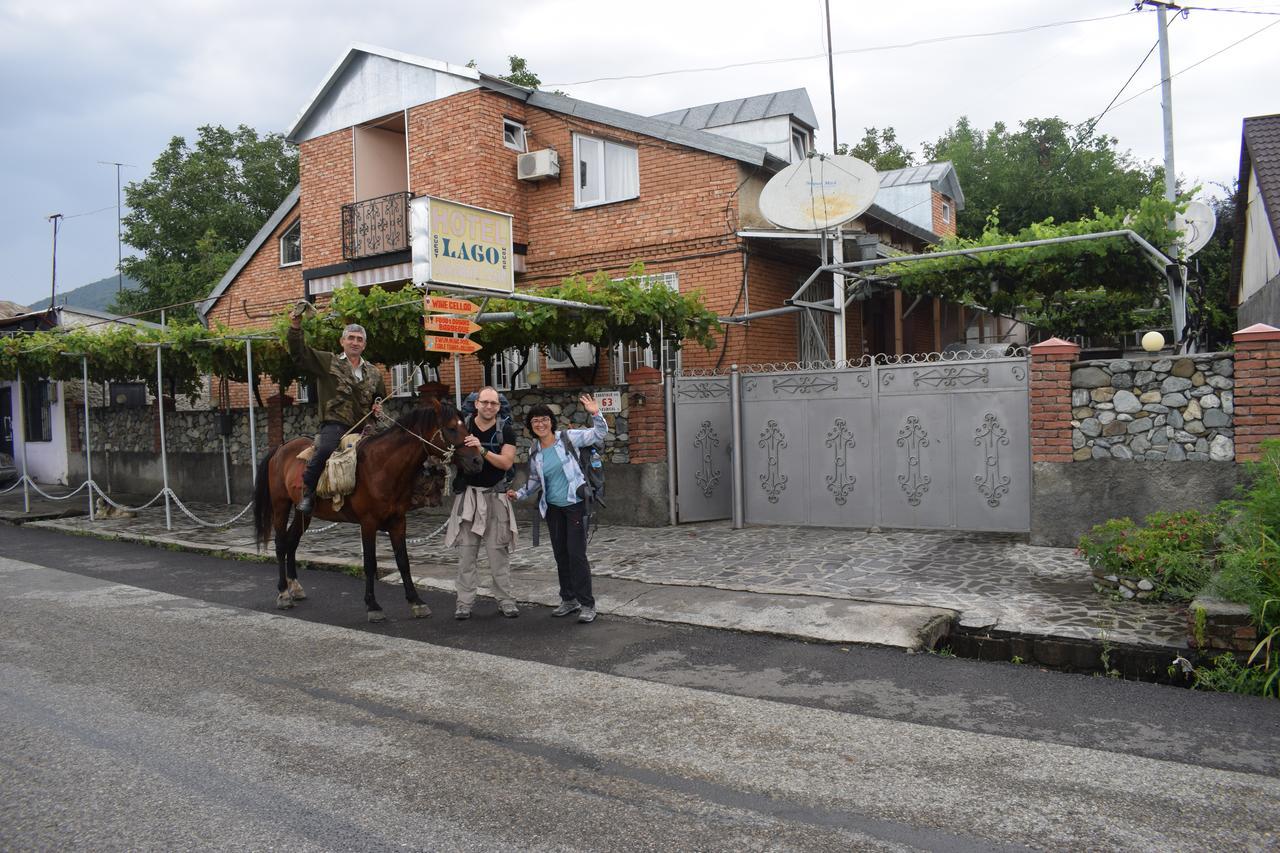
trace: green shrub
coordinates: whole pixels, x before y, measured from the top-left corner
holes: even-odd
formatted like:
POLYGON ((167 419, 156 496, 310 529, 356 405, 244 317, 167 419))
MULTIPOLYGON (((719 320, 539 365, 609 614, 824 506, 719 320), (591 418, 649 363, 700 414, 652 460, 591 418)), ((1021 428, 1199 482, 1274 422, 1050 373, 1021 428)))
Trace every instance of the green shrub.
POLYGON ((1122 577, 1150 579, 1159 598, 1188 601, 1197 595, 1208 579, 1217 535, 1221 524, 1218 515, 1188 510, 1180 512, 1157 512, 1146 517, 1144 526, 1138 526, 1130 518, 1113 519, 1097 525, 1079 540, 1078 550, 1096 570, 1122 577))

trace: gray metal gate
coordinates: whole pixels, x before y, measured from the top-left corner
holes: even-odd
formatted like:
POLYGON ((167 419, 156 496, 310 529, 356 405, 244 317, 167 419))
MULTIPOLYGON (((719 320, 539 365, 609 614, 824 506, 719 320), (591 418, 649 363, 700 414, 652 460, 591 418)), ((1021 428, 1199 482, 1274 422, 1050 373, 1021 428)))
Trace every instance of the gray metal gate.
POLYGON ((735 381, 740 382, 740 490, 743 521, 750 523, 1023 532, 1030 524, 1030 459, 1026 357, 996 359, 863 361, 850 367, 743 372, 740 376, 682 377, 674 381, 678 515, 681 522, 731 517, 733 509, 731 438, 735 427, 731 403, 735 381))

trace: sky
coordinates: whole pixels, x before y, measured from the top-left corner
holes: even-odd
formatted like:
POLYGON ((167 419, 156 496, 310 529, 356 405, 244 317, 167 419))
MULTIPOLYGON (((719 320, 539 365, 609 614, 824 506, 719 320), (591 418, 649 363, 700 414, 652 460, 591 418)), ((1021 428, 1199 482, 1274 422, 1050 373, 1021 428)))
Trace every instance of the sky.
MULTIPOLYGON (((123 182, 141 180, 174 135, 193 140, 201 124, 248 125, 262 132, 287 130, 350 44, 359 42, 459 64, 475 59, 483 72, 506 74, 508 54, 523 56, 544 84, 577 98, 645 115, 801 86, 807 89, 819 120, 817 148, 833 148, 823 0, 649 0, 634 5, 575 0, 489 0, 483 3, 194 0, 178 3, 147 0, 0 0, 0 183, 7 197, 0 211, 0 247, 10 266, 0 296, 27 305, 52 291, 52 213, 63 213, 57 244, 57 286, 59 293, 116 273, 116 167, 99 162, 120 162, 123 182)), ((864 2, 833 0, 830 5, 837 140, 856 143, 866 127, 894 127, 901 142, 915 151, 942 135, 962 115, 979 128, 1049 115, 1080 123, 1102 113, 1157 40, 1156 11, 1134 11, 1132 0, 1003 0, 864 2)), ((1197 10, 1169 20, 1176 168, 1181 179, 1216 195, 1238 175, 1242 118, 1280 112, 1280 0, 1210 0, 1200 5, 1247 12, 1197 10)), ((1164 161, 1158 55, 1154 51, 1097 127, 1140 161, 1164 161)))

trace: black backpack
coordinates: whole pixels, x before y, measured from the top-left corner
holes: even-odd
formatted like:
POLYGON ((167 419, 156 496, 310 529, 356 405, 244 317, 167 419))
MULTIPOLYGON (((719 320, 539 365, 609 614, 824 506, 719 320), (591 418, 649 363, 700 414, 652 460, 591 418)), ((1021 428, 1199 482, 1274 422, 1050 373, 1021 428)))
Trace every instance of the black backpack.
MULTIPOLYGON (((500 455, 503 443, 502 438, 506 426, 512 422, 512 409, 505 395, 499 393, 499 413, 492 434, 484 449, 500 455)), ((461 410, 465 428, 469 434, 476 413, 476 402, 479 391, 472 391, 463 401, 461 410)), ((467 483, 460 471, 455 478, 453 486, 454 493, 460 493, 465 490, 467 483)), ((503 485, 509 488, 514 481, 515 471, 514 466, 504 472, 503 485)))
POLYGON ((566 451, 571 457, 576 455, 586 482, 578 490, 578 498, 587 501, 586 512, 590 514, 595 505, 606 506, 603 499, 604 491, 604 479, 599 445, 594 443, 575 448, 567 435, 567 430, 560 433, 561 441, 566 451))

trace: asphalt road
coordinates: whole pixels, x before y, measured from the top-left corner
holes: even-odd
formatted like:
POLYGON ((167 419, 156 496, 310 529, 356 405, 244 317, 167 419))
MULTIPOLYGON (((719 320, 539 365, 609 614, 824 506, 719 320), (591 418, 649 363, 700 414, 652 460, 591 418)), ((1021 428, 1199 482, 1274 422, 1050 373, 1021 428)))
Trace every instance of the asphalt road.
POLYGON ((887 650, 822 645, 603 617, 590 627, 547 618, 547 609, 529 607, 517 620, 502 620, 488 603, 467 623, 454 622, 448 597, 427 594, 437 616, 413 621, 397 588, 378 589, 391 621, 376 627, 364 621, 361 580, 333 573, 304 572, 310 598, 285 615, 274 610, 274 567, 34 530, 0 528, 0 849, 286 848, 291 849, 990 849, 994 847, 1184 849, 1269 847, 1280 843, 1280 703, 887 650))

